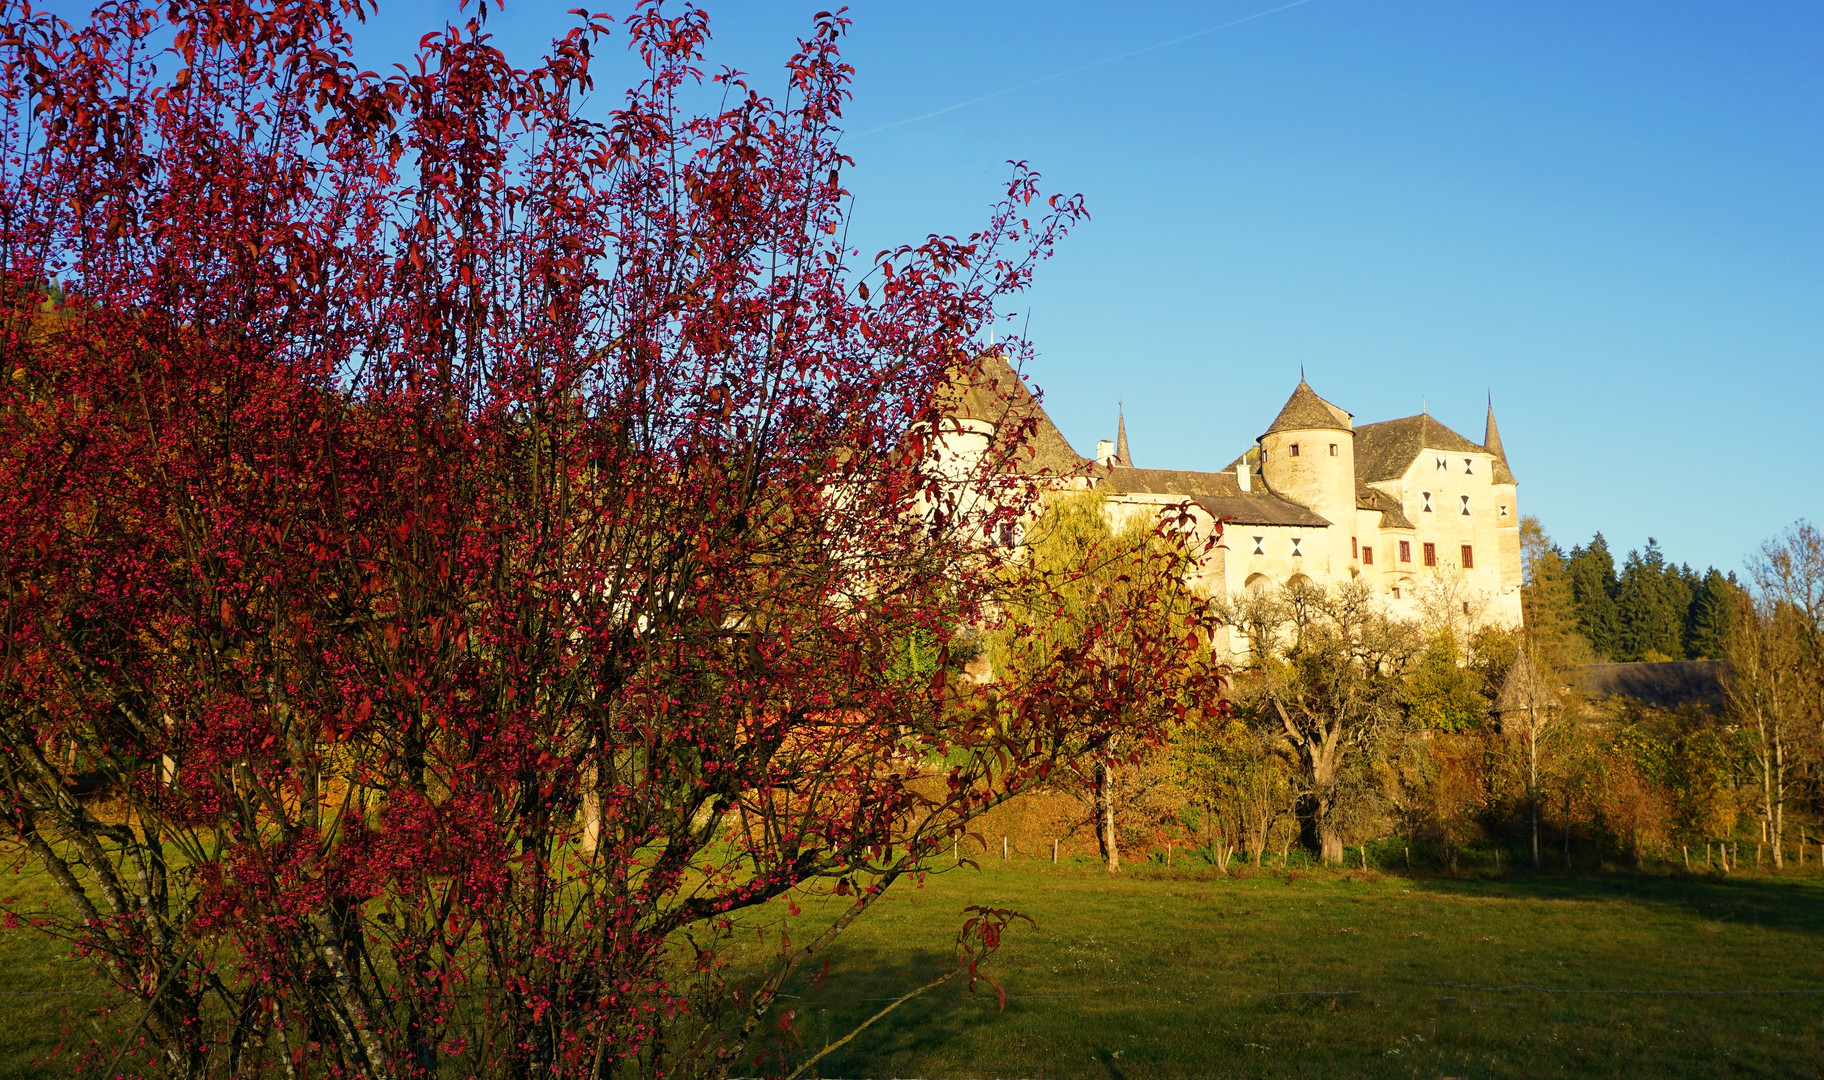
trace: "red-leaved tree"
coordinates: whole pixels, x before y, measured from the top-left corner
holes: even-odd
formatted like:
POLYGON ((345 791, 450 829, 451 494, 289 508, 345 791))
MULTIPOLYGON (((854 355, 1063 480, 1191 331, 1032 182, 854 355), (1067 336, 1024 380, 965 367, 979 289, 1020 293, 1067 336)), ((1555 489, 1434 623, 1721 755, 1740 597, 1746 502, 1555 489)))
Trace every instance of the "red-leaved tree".
MULTIPOLYGON (((620 23, 584 13, 538 68, 518 71, 488 39, 485 7, 422 40, 414 63, 385 78, 355 68, 346 23, 372 10, 367 0, 111 0, 79 24, 20 0, 0 0, 0 815, 61 900, 29 921, 74 942, 116 988, 111 1033, 90 1049, 97 1070, 178 1076, 713 1075, 752 1069, 782 1026, 774 999, 784 980, 980 813, 1114 737, 1135 748, 1214 691, 1217 675, 1187 624, 1175 557, 1142 566, 1118 636, 1091 632, 1012 688, 959 677, 960 640, 993 624, 1009 590, 1043 596, 1058 573, 1005 560, 993 544, 1058 481, 1030 461, 1031 410, 1014 400, 986 446, 961 454, 943 422, 958 393, 1002 393, 1007 382, 973 342, 1083 209, 1020 166, 984 229, 859 258, 845 243, 838 128, 850 74, 836 50, 847 20, 822 14, 787 64, 784 104, 755 93, 737 73, 702 76, 704 15, 647 2, 620 23), (730 966, 726 942, 740 915, 809 888, 851 896, 834 922, 785 945, 761 968, 730 966), (623 38, 647 73, 611 110, 585 111, 594 50, 623 38), (910 646, 939 661, 906 673, 910 646)), ((1012 913, 977 911, 964 925, 957 970, 973 980, 1012 913)))

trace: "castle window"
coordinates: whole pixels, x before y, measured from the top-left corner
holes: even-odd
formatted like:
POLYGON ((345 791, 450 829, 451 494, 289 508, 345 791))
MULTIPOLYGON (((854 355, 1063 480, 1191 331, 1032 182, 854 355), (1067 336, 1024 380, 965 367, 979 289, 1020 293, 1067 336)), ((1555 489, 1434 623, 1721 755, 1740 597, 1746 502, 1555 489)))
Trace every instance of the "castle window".
POLYGON ((1358 557, 1359 555, 1357 538, 1352 537, 1351 543, 1352 551, 1352 558, 1358 557))
POLYGON ((1329 456, 1334 457, 1339 456, 1339 451, 1338 444, 1333 443, 1329 445, 1329 456))
POLYGON ((1471 516, 1470 505, 1470 496, 1466 495, 1460 496, 1461 504, 1461 516, 1471 516))
POLYGON ((1294 537, 1289 539, 1291 548, 1290 554, 1294 557, 1302 557, 1302 551, 1301 549, 1302 539, 1298 537, 1294 537))
POLYGON ((1374 565, 1374 550, 1372 546, 1364 545, 1361 550, 1361 560, 1364 565, 1374 565))
POLYGON ((1396 586, 1391 589, 1392 598, 1396 600, 1401 599, 1401 589, 1396 586))
POLYGON ((1505 504, 1501 504, 1498 509, 1499 517, 1508 517, 1508 506, 1505 504))
POLYGON ((1470 605, 1469 601, 1462 601, 1462 613, 1466 616, 1471 615, 1470 605))
POLYGON ((1432 512, 1432 493, 1428 492, 1422 492, 1422 503, 1421 510, 1424 512, 1432 512))
POLYGON ((1294 457, 1300 456, 1300 451, 1299 444, 1295 443, 1289 445, 1289 456, 1294 457))
POLYGON ((1009 549, 1015 547, 1016 534, 1015 525, 1010 522, 1002 522, 999 527, 999 541, 1001 547, 1009 549))
POLYGON ((1461 545, 1461 567, 1466 570, 1473 569, 1474 565, 1473 546, 1468 544, 1461 545))
POLYGON ((1465 475, 1473 475, 1473 459, 1465 458, 1464 461, 1465 467, 1464 471, 1465 475))
POLYGON ((1435 567, 1437 564, 1436 553, 1436 547, 1434 543, 1427 542, 1423 544, 1423 564, 1428 567, 1435 567))
POLYGON ((1399 554, 1399 562, 1411 562, 1411 545, 1409 541, 1402 540, 1398 542, 1399 554))
POLYGON ((1253 555, 1264 555, 1264 536, 1252 536, 1253 544, 1253 555))
POLYGON ((1445 458, 1441 457, 1437 457, 1435 460, 1435 471, 1445 471, 1447 468, 1447 463, 1445 458))

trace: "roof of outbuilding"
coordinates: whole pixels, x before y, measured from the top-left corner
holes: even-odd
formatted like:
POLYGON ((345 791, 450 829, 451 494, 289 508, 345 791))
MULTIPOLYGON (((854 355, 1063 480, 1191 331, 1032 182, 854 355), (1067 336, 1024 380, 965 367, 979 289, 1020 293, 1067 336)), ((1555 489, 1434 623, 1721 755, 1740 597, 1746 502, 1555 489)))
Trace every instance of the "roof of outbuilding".
POLYGON ((1659 662, 1616 663, 1583 665, 1576 674, 1579 690, 1596 701, 1617 697, 1633 699, 1650 706, 1668 708, 1692 704, 1720 710, 1726 703, 1730 668, 1726 661, 1669 661, 1659 662))
POLYGON ((1265 434, 1288 430, 1323 429, 1352 430, 1351 414, 1326 401, 1316 394, 1302 377, 1300 382, 1265 434))
POLYGON ((1484 448, 1473 443, 1428 415, 1420 415, 1363 425, 1355 429, 1354 449, 1356 478, 1360 482, 1386 481, 1401 477, 1412 462, 1425 449, 1484 454, 1484 448))
POLYGON ((1111 494, 1151 494, 1187 499, 1196 503, 1214 516, 1233 520, 1235 524, 1328 527, 1331 523, 1310 509, 1261 488, 1243 493, 1233 472, 1207 472, 1187 470, 1148 469, 1114 466, 1098 468, 1095 473, 1099 486, 1111 494))
POLYGON ((1083 473, 1093 462, 1075 452, 1040 404, 1036 396, 999 350, 991 350, 960 366, 939 395, 946 415, 992 423, 999 429, 1010 430, 1030 419, 1032 424, 1027 448, 1014 456, 1013 464, 1018 473, 1070 475, 1083 473))
POLYGON ((1533 663, 1526 649, 1520 649, 1496 698, 1493 709, 1496 714, 1515 713, 1532 708, 1554 711, 1563 707, 1559 697, 1533 663))

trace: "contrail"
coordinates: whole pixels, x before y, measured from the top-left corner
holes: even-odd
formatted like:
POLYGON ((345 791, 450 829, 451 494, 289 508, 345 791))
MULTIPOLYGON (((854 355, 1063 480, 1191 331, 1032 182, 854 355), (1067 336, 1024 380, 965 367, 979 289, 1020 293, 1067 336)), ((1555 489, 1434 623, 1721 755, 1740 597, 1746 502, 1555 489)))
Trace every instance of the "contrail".
POLYGON ((957 103, 938 110, 880 126, 848 137, 861 138, 883 131, 933 118, 985 101, 1071 75, 1161 49, 1227 29, 1311 2, 1313 0, 1293 0, 1287 3, 1264 10, 1215 26, 1047 75, 1030 81, 957 103))

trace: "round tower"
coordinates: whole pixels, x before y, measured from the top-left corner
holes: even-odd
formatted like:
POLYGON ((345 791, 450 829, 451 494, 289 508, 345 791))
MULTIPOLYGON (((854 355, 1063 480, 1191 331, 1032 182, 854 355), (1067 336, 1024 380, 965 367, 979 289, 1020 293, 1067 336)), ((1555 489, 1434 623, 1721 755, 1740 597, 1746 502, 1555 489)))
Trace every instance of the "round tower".
POLYGON ((1308 542, 1306 547, 1315 553, 1322 549, 1331 563, 1322 569, 1335 574, 1353 565, 1352 543, 1356 519, 1356 483, 1351 414, 1319 397, 1301 377, 1300 383, 1259 442, 1263 479, 1270 491, 1305 506, 1331 523, 1323 548, 1308 542))

